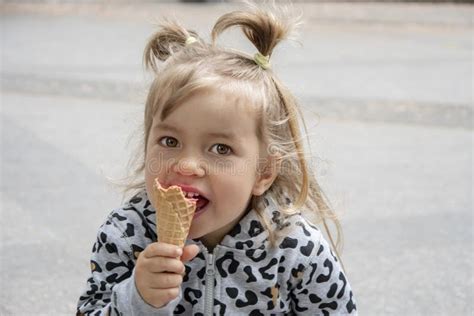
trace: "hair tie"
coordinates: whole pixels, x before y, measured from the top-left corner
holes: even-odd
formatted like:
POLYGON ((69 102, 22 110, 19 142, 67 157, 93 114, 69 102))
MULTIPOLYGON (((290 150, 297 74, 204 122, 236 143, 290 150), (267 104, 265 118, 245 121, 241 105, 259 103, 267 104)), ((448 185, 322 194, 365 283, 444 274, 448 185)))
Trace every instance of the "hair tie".
POLYGON ((191 43, 197 42, 197 39, 195 37, 189 36, 191 37, 186 38, 185 44, 188 45, 193 44, 191 43))
POLYGON ((266 69, 265 70, 270 68, 269 56, 264 56, 259 52, 254 55, 254 60, 256 63, 258 65, 264 69, 266 69))

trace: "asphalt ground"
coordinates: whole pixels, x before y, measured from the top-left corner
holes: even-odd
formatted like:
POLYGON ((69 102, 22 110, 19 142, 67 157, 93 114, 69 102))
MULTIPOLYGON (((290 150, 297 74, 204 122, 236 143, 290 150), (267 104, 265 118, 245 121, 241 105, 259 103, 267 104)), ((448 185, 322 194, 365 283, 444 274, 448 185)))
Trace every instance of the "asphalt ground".
MULTIPOLYGON (((283 42, 275 51, 272 57, 273 69, 304 103, 316 108, 323 116, 339 119, 372 120, 440 126, 472 127, 472 17, 474 10, 472 6, 447 4, 355 3, 296 3, 294 12, 303 14, 303 23, 298 32, 297 41, 283 42)), ((220 15, 238 7, 234 4, 217 3, 204 5, 168 3, 164 4, 114 5, 109 2, 91 4, 21 4, 9 3, 2 5, 2 88, 22 92, 35 92, 84 97, 101 97, 135 101, 138 93, 144 90, 150 78, 141 65, 143 49, 149 36, 156 30, 156 23, 162 18, 176 18, 208 40, 211 27, 220 15)), ((222 45, 252 54, 256 51, 238 31, 231 31, 219 40, 222 45)))
MULTIPOLYGON (((342 257, 362 315, 473 315, 473 280, 472 93, 472 26, 466 16, 473 13, 471 6, 403 5, 322 5, 312 14, 318 18, 303 30, 308 44, 297 49, 287 46, 281 51, 294 52, 291 59, 281 52, 273 64, 302 102, 308 126, 314 169, 342 220, 345 245, 342 257), (308 62, 314 70, 305 72, 308 62), (384 12, 374 19, 373 12, 384 12)), ((1 174, 0 315, 74 315, 76 302, 88 277, 90 253, 97 229, 109 212, 122 202, 122 193, 110 180, 123 177, 140 125, 146 86, 149 81, 140 66, 141 50, 152 29, 143 18, 149 10, 139 10, 132 16, 122 7, 75 6, 56 6, 11 6, 2 6, 1 174)), ((204 7, 175 5, 162 10, 176 10, 203 30, 209 25, 210 16, 217 17, 226 7, 210 5, 204 7)))

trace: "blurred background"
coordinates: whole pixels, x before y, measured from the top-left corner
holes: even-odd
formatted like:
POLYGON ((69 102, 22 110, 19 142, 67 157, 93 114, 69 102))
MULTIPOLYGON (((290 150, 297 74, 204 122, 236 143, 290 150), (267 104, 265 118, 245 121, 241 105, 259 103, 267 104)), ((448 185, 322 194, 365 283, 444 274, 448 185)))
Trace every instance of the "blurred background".
MULTIPOLYGON (((385 2, 294 1, 296 10, 302 12, 305 23, 300 30, 299 42, 284 43, 276 49, 272 61, 275 71, 300 100, 308 127, 313 163, 318 178, 341 219, 345 246, 342 255, 361 315, 473 315, 473 116, 473 7, 470 3, 438 2, 385 2)), ((52 1, 1 1, 1 74, 0 273, 0 315, 72 315, 89 273, 89 257, 98 228, 110 211, 122 204, 122 192, 112 182, 126 175, 126 165, 138 140, 145 96, 151 78, 141 66, 142 52, 160 17, 175 17, 207 39, 210 29, 219 16, 241 6, 233 1, 52 1)), ((222 37, 221 43, 253 54, 254 50, 238 31, 222 37)))

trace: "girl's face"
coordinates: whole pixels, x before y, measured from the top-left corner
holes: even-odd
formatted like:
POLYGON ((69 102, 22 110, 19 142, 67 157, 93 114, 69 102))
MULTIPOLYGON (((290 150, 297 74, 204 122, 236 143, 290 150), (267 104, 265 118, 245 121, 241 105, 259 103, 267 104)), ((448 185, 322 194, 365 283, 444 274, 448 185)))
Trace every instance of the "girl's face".
POLYGON ((257 123, 256 114, 251 111, 252 106, 230 92, 207 89, 192 95, 180 104, 161 122, 158 111, 154 118, 148 139, 145 170, 146 190, 151 195, 154 180, 156 176, 164 188, 174 185, 181 186, 184 192, 199 192, 197 207, 188 238, 199 238, 207 246, 215 246, 245 214, 252 195, 262 195, 273 181, 276 175, 259 175, 257 168, 260 159, 266 159, 265 151, 257 136, 257 123))

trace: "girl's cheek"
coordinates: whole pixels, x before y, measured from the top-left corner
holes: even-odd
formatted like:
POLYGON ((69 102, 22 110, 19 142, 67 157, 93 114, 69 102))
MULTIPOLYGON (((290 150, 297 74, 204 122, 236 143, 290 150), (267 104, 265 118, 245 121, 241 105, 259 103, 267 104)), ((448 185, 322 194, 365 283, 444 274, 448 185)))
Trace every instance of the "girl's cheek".
POLYGON ((147 153, 146 165, 148 172, 154 175, 160 174, 164 172, 167 173, 175 162, 176 158, 172 152, 155 150, 147 153))
POLYGON ((149 158, 146 165, 146 172, 150 175, 157 175, 160 173, 161 169, 161 164, 159 160, 154 158, 154 157, 149 158))
POLYGON ((207 167, 210 172, 210 174, 220 176, 230 175, 233 176, 239 168, 238 167, 238 163, 236 163, 236 160, 228 157, 215 157, 213 156, 205 162, 207 162, 207 167))

